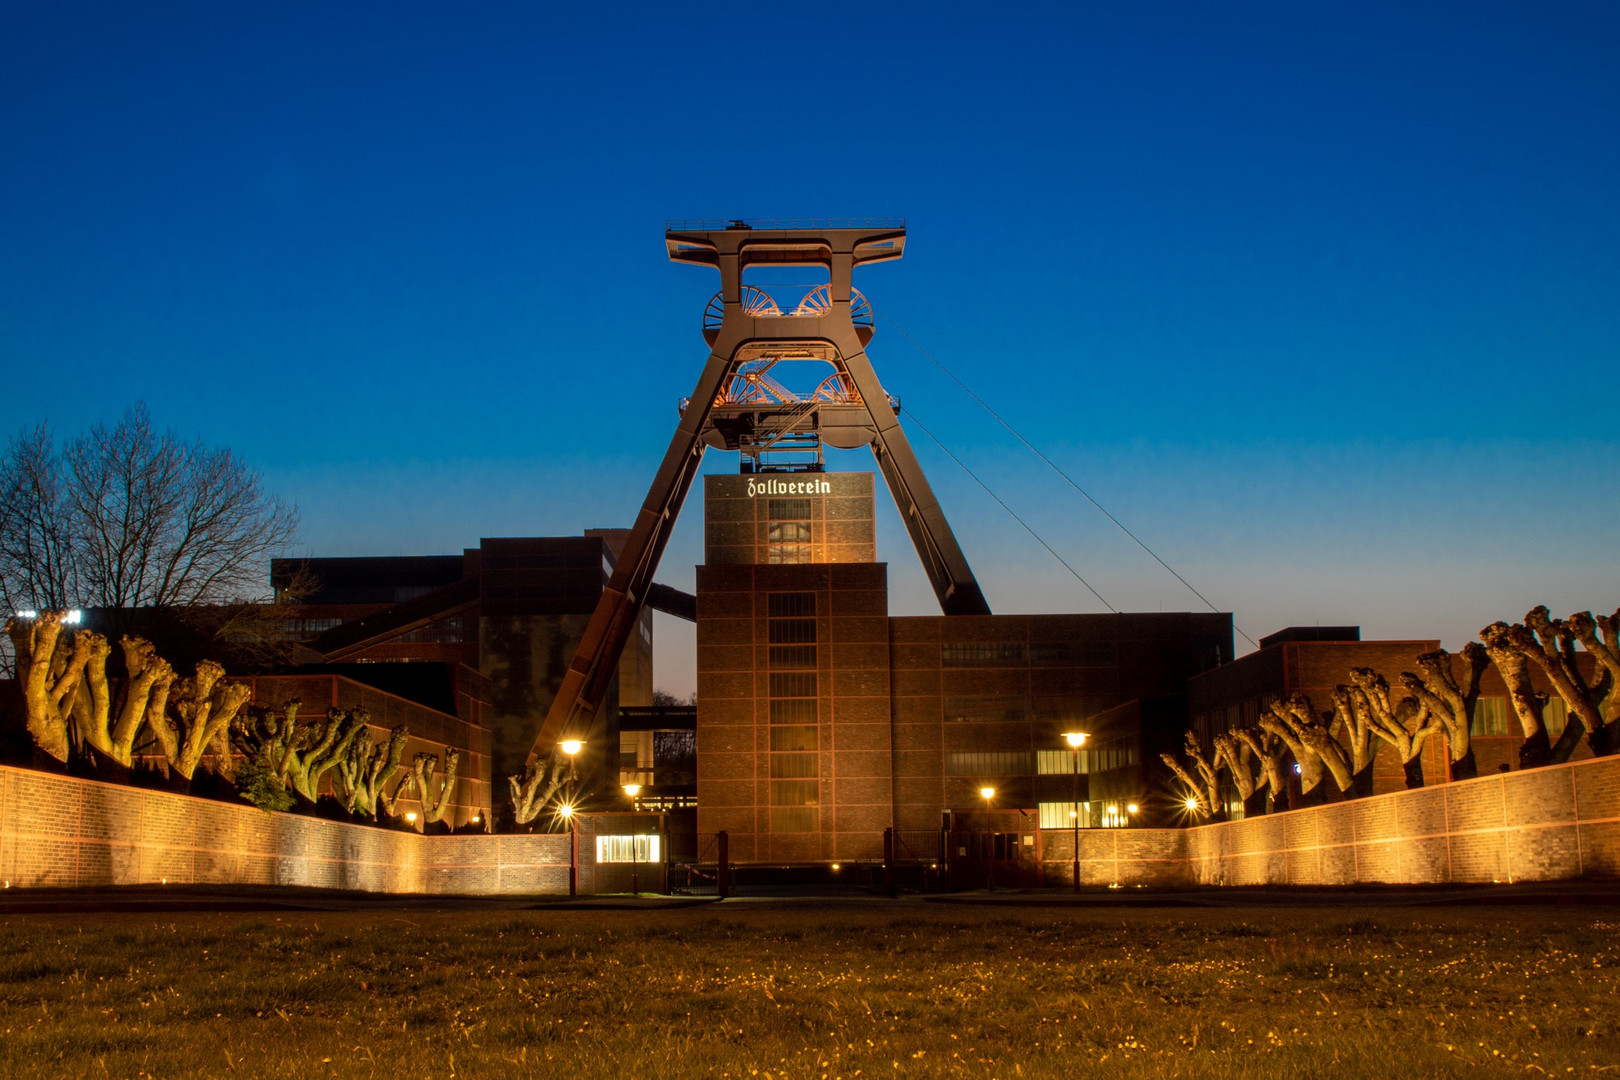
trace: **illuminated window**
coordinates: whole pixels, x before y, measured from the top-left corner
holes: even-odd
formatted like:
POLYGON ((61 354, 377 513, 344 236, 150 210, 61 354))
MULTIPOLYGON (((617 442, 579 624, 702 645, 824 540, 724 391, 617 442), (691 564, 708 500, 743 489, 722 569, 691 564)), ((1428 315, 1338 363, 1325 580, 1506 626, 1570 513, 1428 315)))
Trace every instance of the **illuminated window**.
POLYGON ((1507 700, 1502 697, 1481 697, 1476 701, 1472 715, 1471 734, 1479 736, 1499 736, 1508 734, 1508 709, 1507 700))
POLYGON ((1554 696, 1545 702, 1542 715, 1543 724, 1550 739, 1556 740, 1563 732, 1567 723, 1567 706, 1561 697, 1554 696))
POLYGON ((808 563, 812 561, 811 499, 769 499, 767 507, 767 542, 766 563, 787 564, 808 563))
POLYGON ((660 860, 660 837, 655 834, 636 834, 632 835, 600 835, 596 837, 596 855, 598 863, 654 863, 660 860))
MULTIPOLYGON (((1037 761, 1038 773, 1045 775, 1072 774, 1075 770, 1076 750, 1037 750, 1037 761)), ((1078 772, 1083 775, 1090 773, 1090 750, 1078 750, 1079 763, 1078 772)))
POLYGON ((945 774, 952 776, 1017 776, 1030 774, 1031 757, 1028 751, 973 751, 947 753, 945 760, 945 774))

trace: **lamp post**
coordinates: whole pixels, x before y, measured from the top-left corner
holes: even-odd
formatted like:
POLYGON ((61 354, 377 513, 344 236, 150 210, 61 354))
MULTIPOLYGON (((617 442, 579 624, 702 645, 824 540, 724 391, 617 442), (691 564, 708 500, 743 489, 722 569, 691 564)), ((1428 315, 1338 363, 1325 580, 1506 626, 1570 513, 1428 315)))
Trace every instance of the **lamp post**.
POLYGON ((995 789, 989 786, 980 788, 979 793, 986 803, 987 821, 987 829, 991 838, 987 861, 987 891, 993 891, 994 847, 994 837, 993 822, 991 818, 991 801, 995 793, 995 789))
POLYGON ((575 809, 572 804, 564 803, 559 807, 558 812, 569 822, 570 840, 569 890, 570 897, 575 897, 577 885, 577 835, 575 809))
POLYGON ((1078 804, 1079 800, 1080 751, 1089 734, 1082 732, 1064 732, 1063 737, 1073 751, 1072 818, 1073 846, 1073 890, 1077 895, 1080 890, 1080 860, 1078 804))
MULTIPOLYGON (((637 846, 637 836, 635 832, 634 819, 632 817, 632 889, 633 895, 639 895, 639 868, 637 846)), ((631 783, 623 785, 623 789, 631 801, 632 813, 636 805, 634 801, 642 785, 631 783)))
POLYGON ((575 764, 576 755, 583 749, 584 741, 577 739, 566 739, 559 742, 558 746, 569 759, 570 769, 570 780, 577 779, 575 764))

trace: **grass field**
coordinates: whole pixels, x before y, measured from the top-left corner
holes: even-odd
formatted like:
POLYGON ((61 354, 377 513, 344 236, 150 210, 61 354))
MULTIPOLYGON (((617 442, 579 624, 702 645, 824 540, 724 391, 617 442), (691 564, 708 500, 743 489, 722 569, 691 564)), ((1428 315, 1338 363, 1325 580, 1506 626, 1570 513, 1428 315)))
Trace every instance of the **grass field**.
POLYGON ((9 915, 0 920, 0 1075, 7 1077, 346 1077, 793 1078, 1127 1076, 1307 1077, 1620 1072, 1620 926, 1612 909, 1502 908, 1352 910, 1021 908, 923 904, 730 904, 670 911, 443 911, 404 909, 314 914, 9 915))

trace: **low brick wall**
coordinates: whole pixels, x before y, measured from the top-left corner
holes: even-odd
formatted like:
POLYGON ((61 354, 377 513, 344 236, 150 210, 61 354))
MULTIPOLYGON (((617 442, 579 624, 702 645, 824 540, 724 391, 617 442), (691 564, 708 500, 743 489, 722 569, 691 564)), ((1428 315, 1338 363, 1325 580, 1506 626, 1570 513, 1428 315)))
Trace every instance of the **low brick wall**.
MULTIPOLYGON (((1185 830, 1117 829, 1080 832, 1082 883, 1162 886, 1209 885, 1501 882, 1620 876, 1620 760, 1619 756, 1482 777, 1474 780, 1185 830)), ((171 883, 292 885, 380 892, 460 894, 563 894, 568 888, 570 837, 566 835, 430 836, 261 811, 238 805, 0 766, 0 878, 11 888, 171 883)), ((1041 836, 1041 876, 1048 885, 1067 884, 1073 871, 1072 832, 1052 829, 1041 836)), ((581 836, 578 871, 579 891, 626 888, 624 864, 596 868, 591 835, 581 836)), ((625 816, 603 824, 628 832, 643 831, 625 816)))
POLYGON ((567 835, 432 836, 262 811, 252 807, 0 766, 0 879, 10 887, 79 887, 128 884, 226 884, 287 885, 399 893, 567 893, 570 839, 567 835))
POLYGON ((1497 774, 1471 780, 1188 830, 1186 851, 1192 882, 1200 884, 1293 884, 1503 882, 1620 876, 1620 756, 1497 774))
MULTIPOLYGON (((1466 781, 1183 830, 1082 830, 1081 835, 1081 882, 1129 885, 1327 885, 1373 883, 1482 883, 1620 876, 1620 756, 1498 774, 1466 781)), ((1050 830, 1043 837, 1043 879, 1051 885, 1072 881, 1073 844, 1070 831, 1050 830)))

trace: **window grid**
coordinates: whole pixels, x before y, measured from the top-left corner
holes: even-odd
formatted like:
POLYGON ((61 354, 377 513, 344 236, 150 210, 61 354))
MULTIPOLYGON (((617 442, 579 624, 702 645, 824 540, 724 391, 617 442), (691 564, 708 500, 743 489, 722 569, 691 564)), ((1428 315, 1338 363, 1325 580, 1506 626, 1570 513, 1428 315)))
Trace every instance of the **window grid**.
POLYGON ((769 593, 767 597, 767 636, 770 644, 767 683, 767 708, 769 724, 770 829, 774 832, 815 832, 819 826, 819 731, 816 598, 815 593, 769 593))

